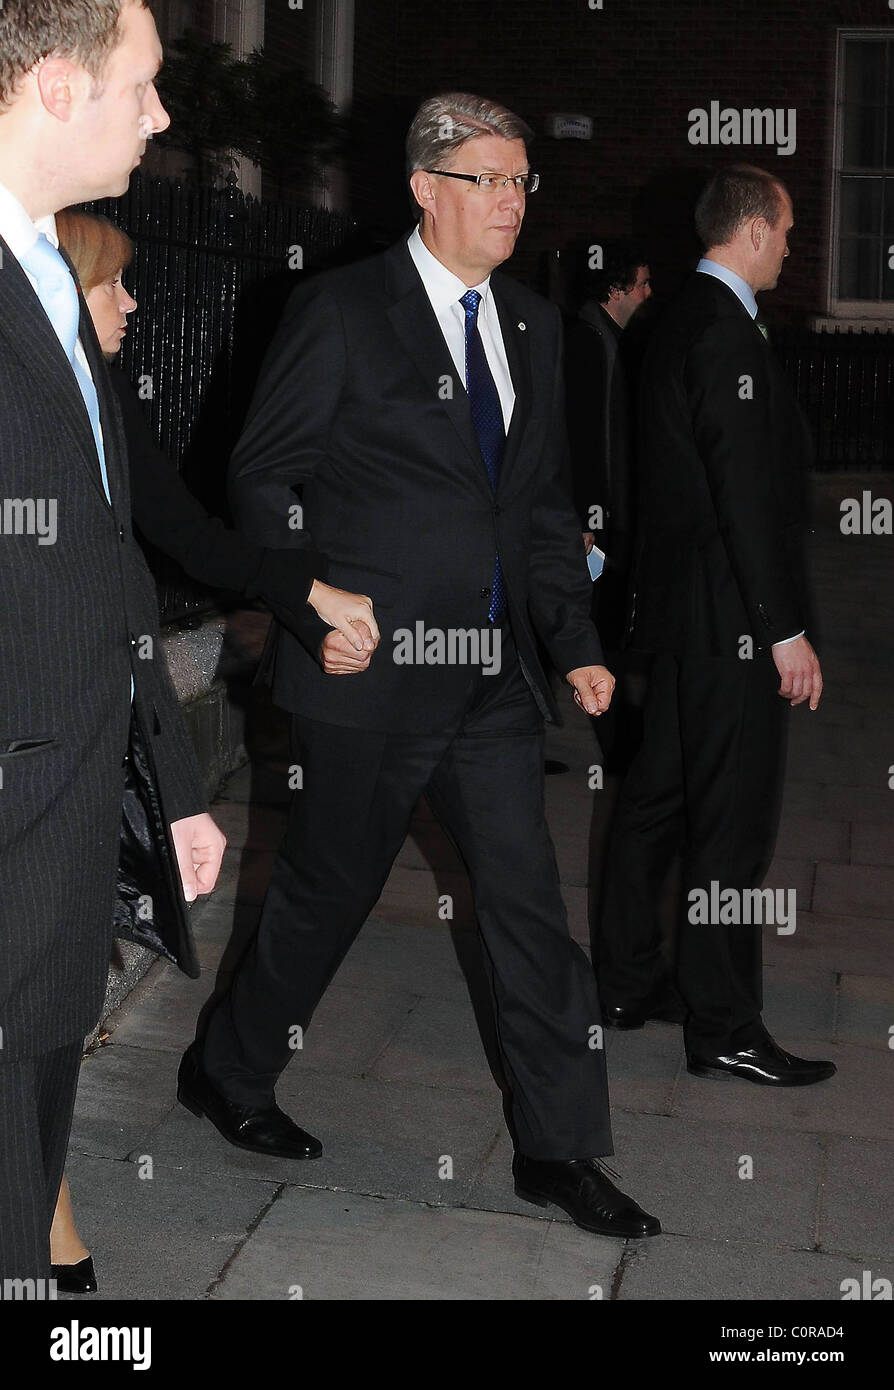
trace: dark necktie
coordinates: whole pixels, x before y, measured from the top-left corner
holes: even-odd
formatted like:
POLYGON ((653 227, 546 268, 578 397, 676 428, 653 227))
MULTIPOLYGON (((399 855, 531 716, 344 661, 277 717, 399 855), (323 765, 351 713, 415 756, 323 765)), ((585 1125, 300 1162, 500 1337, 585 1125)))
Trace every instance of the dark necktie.
MULTIPOLYGON (((459 301, 465 312, 466 368, 466 382, 473 423, 492 488, 496 493, 506 441, 502 410, 498 392, 488 365, 477 321, 478 310, 481 296, 477 290, 468 290, 459 301)), ((506 593, 499 558, 496 554, 488 619, 493 623, 501 622, 506 610, 506 593)))

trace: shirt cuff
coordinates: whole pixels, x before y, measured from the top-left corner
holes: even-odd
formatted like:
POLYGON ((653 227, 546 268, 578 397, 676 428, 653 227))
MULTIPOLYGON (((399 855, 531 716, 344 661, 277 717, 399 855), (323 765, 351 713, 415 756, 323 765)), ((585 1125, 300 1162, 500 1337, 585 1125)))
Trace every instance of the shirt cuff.
POLYGON ((786 645, 796 640, 805 635, 806 630, 802 630, 800 633, 786 639, 782 639, 772 644, 772 648, 774 648, 782 645, 786 645))

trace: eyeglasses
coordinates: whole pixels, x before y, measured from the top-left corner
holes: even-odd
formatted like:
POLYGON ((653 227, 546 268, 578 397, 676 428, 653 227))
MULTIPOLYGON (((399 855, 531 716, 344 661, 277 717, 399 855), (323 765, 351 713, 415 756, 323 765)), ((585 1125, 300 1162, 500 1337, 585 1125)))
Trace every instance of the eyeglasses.
POLYGON ((441 170, 427 169, 422 172, 472 182, 485 192, 490 192, 505 189, 511 181, 520 193, 534 193, 539 186, 540 174, 532 173, 520 174, 512 176, 503 174, 467 174, 441 170))

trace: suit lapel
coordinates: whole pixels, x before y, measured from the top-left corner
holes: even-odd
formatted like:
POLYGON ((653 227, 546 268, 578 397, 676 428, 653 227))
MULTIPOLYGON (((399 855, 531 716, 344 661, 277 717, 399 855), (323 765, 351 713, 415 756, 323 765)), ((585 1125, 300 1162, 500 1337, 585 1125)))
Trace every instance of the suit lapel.
MULTIPOLYGON (((79 463, 85 468, 104 503, 108 505, 102 485, 95 442, 88 414, 76 379, 55 332, 38 299, 25 272, 4 241, 0 238, 3 271, 0 275, 0 330, 12 351, 19 357, 30 379, 43 386, 59 418, 60 426, 70 434, 77 446, 74 452, 79 463)), ((84 313, 83 299, 79 295, 82 318, 84 313)))
POLYGON ((404 241, 391 249, 387 256, 389 291, 388 318, 425 383, 450 420, 467 453, 471 472, 488 497, 493 497, 472 419, 464 383, 457 380, 456 368, 422 282, 404 241), (442 387, 445 377, 456 387, 446 394, 442 387))
POLYGON ((530 329, 521 316, 513 311, 511 290, 502 279, 495 281, 492 277, 491 288, 498 313, 504 346, 515 395, 515 399, 500 476, 498 492, 505 486, 506 479, 515 461, 531 410, 532 396, 529 338, 530 329))

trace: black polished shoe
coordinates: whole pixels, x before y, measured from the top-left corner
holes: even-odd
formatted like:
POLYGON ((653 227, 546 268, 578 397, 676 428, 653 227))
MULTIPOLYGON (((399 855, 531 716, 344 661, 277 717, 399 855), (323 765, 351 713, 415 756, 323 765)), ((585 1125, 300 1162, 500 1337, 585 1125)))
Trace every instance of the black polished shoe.
POLYGON ((813 1084, 829 1078, 836 1073, 836 1066, 830 1061, 799 1058, 785 1051, 767 1034, 764 1039, 747 1049, 707 1056, 691 1052, 687 1053, 687 1071, 696 1076, 715 1079, 730 1077, 738 1078, 762 1085, 794 1087, 813 1084))
POLYGON ((261 1108, 246 1106, 230 1100, 218 1091, 201 1067, 197 1044, 193 1043, 183 1056, 178 1074, 177 1099, 196 1116, 208 1118, 226 1140, 237 1147, 258 1153, 294 1159, 314 1159, 322 1155, 322 1143, 298 1126, 275 1105, 261 1108))
POLYGON ((644 1003, 635 1005, 602 1005, 602 1013, 605 1026, 621 1030, 641 1029, 647 1021, 655 1020, 682 1025, 686 1021, 687 1011, 682 1001, 672 989, 668 988, 654 993, 644 1003))
POLYGON ((98 1287, 92 1256, 87 1256, 75 1265, 62 1265, 52 1264, 51 1275, 56 1282, 56 1290, 61 1293, 84 1294, 96 1292, 98 1287))
POLYGON ((627 1238, 654 1236, 662 1232, 658 1219, 649 1215, 612 1183, 604 1166, 596 1159, 562 1160, 536 1160, 517 1154, 512 1162, 516 1196, 543 1208, 551 1202, 566 1211, 580 1228, 595 1234, 627 1238))

